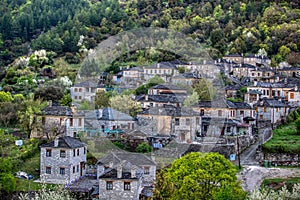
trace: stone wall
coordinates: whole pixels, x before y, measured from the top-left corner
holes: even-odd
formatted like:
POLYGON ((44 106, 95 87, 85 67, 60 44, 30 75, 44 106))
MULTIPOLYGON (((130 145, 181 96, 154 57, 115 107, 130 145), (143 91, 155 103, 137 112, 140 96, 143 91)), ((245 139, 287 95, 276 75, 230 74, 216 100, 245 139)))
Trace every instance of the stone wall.
POLYGON ((300 158, 299 154, 278 153, 272 153, 264 152, 262 157, 261 158, 260 162, 263 164, 265 162, 271 162, 273 166, 300 166, 300 158))
POLYGON ((123 199, 130 200, 137 200, 139 196, 139 192, 141 188, 141 181, 139 180, 130 180, 130 190, 124 190, 124 181, 129 181, 127 180, 104 180, 100 179, 99 184, 99 199, 112 200, 119 200, 123 199), (106 187, 106 181, 113 181, 113 189, 111 190, 107 190, 106 187))

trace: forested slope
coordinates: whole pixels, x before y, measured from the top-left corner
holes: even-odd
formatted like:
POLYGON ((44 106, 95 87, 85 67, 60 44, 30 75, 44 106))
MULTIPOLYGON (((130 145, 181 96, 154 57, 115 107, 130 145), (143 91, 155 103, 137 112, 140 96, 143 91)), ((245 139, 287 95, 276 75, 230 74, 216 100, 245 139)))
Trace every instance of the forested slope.
MULTIPOLYGON (((137 27, 160 27, 174 29, 189 35, 211 48, 210 52, 214 58, 219 57, 227 53, 242 53, 246 54, 255 53, 264 48, 272 60, 273 66, 286 59, 292 64, 297 64, 300 46, 300 1, 258 1, 244 0, 240 1, 230 0, 186 0, 132 0, 119 2, 118 0, 104 0, 100 1, 92 0, 2 0, 0 4, 0 67, 11 63, 16 57, 29 53, 30 48, 34 50, 43 49, 56 52, 59 57, 67 54, 75 57, 79 47, 77 45, 80 35, 85 35, 85 45, 88 49, 94 47, 104 39, 111 35, 137 27)), ((78 59, 70 60, 76 62, 78 59)))

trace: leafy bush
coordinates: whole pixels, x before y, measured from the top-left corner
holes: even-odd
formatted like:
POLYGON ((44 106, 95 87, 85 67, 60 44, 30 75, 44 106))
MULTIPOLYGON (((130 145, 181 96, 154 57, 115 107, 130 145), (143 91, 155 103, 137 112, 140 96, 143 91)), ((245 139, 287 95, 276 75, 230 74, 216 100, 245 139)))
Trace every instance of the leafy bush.
POLYGON ((139 144, 136 149, 137 152, 142 153, 147 153, 152 152, 152 147, 148 144, 144 142, 140 144, 139 144))

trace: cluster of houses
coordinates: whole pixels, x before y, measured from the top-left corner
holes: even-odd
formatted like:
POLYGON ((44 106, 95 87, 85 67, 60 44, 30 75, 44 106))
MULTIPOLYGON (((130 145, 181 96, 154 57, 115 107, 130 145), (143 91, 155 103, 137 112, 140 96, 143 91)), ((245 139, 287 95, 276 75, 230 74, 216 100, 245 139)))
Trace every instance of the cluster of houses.
MULTIPOLYGON (((270 126, 274 127, 285 121, 286 117, 292 109, 300 106, 300 68, 294 67, 285 67, 276 69, 269 67, 271 59, 261 56, 228 55, 221 59, 214 61, 205 61, 201 63, 187 63, 179 61, 165 62, 143 67, 123 68, 120 73, 113 75, 113 80, 120 90, 137 88, 155 76, 162 78, 166 83, 157 85, 149 88, 147 94, 138 95, 131 98, 140 104, 142 111, 134 117, 109 107, 92 110, 78 110, 76 106, 68 107, 49 104, 37 118, 43 126, 35 128, 32 132, 32 137, 44 137, 48 132, 46 124, 50 124, 52 132, 46 137, 52 137, 54 141, 41 146, 41 179, 47 182, 56 183, 65 183, 69 186, 80 180, 87 175, 87 145, 77 140, 79 135, 91 138, 95 137, 116 138, 120 136, 143 142, 148 142, 155 148, 164 148, 165 141, 172 139, 179 143, 199 143, 203 137, 219 137, 257 134, 257 127, 270 126), (191 94, 193 84, 203 78, 208 79, 214 84, 221 74, 229 80, 231 84, 223 87, 224 95, 219 95, 211 101, 200 101, 190 106, 185 106, 185 101, 191 94)), ((97 161, 96 169, 96 176, 90 188, 97 186, 96 193, 100 199, 115 199, 120 198, 133 199, 146 198, 151 196, 155 178, 156 164, 154 160, 142 154, 119 152, 113 152, 97 161)), ((75 105, 83 100, 92 102, 95 98, 96 93, 101 91, 106 92, 106 87, 101 83, 106 79, 105 74, 101 74, 98 82, 90 81, 85 81, 75 84, 71 89, 71 96, 75 105)))

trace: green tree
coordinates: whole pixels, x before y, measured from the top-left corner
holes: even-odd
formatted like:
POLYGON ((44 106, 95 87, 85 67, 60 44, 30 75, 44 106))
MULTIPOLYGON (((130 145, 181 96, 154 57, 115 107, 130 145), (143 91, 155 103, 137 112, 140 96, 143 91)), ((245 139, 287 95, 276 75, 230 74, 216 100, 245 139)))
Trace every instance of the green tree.
POLYGON ((5 173, 12 173, 13 166, 10 158, 0 158, 0 174, 5 173))
POLYGON ((35 100, 33 95, 32 94, 28 96, 26 100, 24 100, 21 104, 22 108, 18 111, 17 110, 17 114, 19 118, 19 124, 20 128, 26 132, 28 137, 30 136, 31 132, 35 127, 39 126, 40 125, 36 123, 35 119, 35 115, 42 114, 41 110, 45 107, 47 103, 42 101, 41 99, 37 99, 35 100))
POLYGON ((8 173, 4 173, 2 174, 1 175, 0 179, 1 183, 1 186, 2 190, 8 193, 10 193, 14 191, 15 191, 16 187, 16 180, 14 176, 12 174, 8 173))
POLYGON ((11 96, 10 92, 8 92, 0 91, 0 102, 12 102, 13 101, 13 97, 11 96))
POLYGON ((192 199, 222 199, 226 198, 231 199, 245 199, 245 193, 237 180, 236 173, 236 168, 223 156, 217 153, 208 153, 192 152, 174 161, 169 169, 166 169, 162 174, 158 174, 164 178, 160 179, 157 179, 154 195, 154 199, 192 199))
POLYGON ((42 87, 38 88, 34 95, 35 99, 42 99, 44 101, 48 101, 50 100, 54 102, 58 102, 59 100, 63 98, 64 94, 63 93, 63 89, 60 87, 49 85, 51 86, 42 87))
POLYGON ((144 143, 141 143, 137 146, 136 151, 136 152, 141 153, 147 153, 152 152, 152 148, 148 143, 142 142, 144 143))
POLYGON ((159 76, 155 75, 155 76, 148 80, 148 84, 153 86, 151 86, 151 87, 156 85, 165 83, 165 81, 161 78, 159 76))
POLYGON ((111 95, 109 93, 102 91, 98 92, 97 91, 95 98, 95 106, 97 109, 107 107, 109 107, 110 103, 110 97, 111 95))
POLYGON ((299 135, 300 133, 300 118, 299 118, 295 120, 295 125, 299 135))
POLYGON ((184 102, 184 106, 187 107, 193 106, 197 104, 199 100, 199 96, 197 92, 195 91, 193 91, 192 95, 188 96, 185 100, 184 102))
POLYGON ((193 85, 194 91, 198 93, 199 99, 199 100, 203 100, 207 101, 212 100, 216 97, 215 96, 216 91, 211 81, 210 81, 206 79, 200 79, 200 80, 194 83, 193 85))
POLYGON ((130 95, 118 95, 111 97, 109 103, 111 107, 117 110, 128 114, 132 116, 132 117, 136 117, 137 113, 141 111, 142 111, 141 105, 137 102, 132 99, 130 95))
POLYGON ((72 102, 72 99, 70 94, 65 94, 60 101, 59 100, 60 105, 65 106, 71 106, 72 102))

